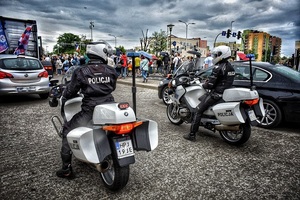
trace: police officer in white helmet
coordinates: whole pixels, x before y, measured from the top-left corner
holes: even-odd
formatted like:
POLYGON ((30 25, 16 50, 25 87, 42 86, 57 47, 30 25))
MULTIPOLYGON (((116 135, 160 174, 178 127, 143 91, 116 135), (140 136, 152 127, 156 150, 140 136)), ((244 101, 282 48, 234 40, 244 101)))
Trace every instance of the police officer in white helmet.
POLYGON ((115 90, 116 86, 117 76, 115 69, 107 64, 108 58, 112 52, 111 46, 106 41, 99 41, 87 45, 86 53, 89 59, 88 64, 76 69, 73 74, 70 82, 66 87, 63 93, 63 102, 76 96, 79 91, 84 95, 82 102, 81 111, 73 116, 73 117, 70 121, 65 123, 62 130, 62 146, 61 150, 62 168, 56 172, 56 176, 63 178, 73 178, 73 173, 71 163, 72 153, 66 138, 67 134, 73 129, 81 126, 85 126, 92 118, 93 112, 95 106, 106 102, 114 102, 114 98, 111 93, 115 90))
POLYGON ((196 139, 196 133, 200 125, 202 113, 206 110, 212 105, 221 99, 223 94, 224 90, 231 87, 234 80, 235 74, 234 69, 228 60, 231 56, 231 49, 227 46, 219 46, 215 48, 211 52, 213 59, 212 61, 215 66, 213 69, 212 73, 208 80, 203 84, 203 88, 211 90, 211 92, 207 93, 201 97, 201 101, 197 107, 196 107, 191 126, 190 133, 183 136, 186 140, 195 141, 196 139))

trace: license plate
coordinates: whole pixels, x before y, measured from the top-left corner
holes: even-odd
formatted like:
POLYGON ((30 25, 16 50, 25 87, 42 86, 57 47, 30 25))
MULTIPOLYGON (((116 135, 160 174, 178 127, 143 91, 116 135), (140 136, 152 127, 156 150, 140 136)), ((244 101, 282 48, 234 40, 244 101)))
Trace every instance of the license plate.
POLYGON ((17 92, 21 93, 24 92, 34 91, 37 89, 34 87, 18 87, 16 88, 17 92))
POLYGON ((125 140, 123 141, 116 141, 115 144, 117 152, 118 157, 119 159, 127 157, 135 155, 134 154, 134 149, 133 151, 132 141, 130 140, 125 140))
POLYGON ((249 110, 248 113, 250 120, 253 121, 257 119, 255 114, 253 110, 249 110))

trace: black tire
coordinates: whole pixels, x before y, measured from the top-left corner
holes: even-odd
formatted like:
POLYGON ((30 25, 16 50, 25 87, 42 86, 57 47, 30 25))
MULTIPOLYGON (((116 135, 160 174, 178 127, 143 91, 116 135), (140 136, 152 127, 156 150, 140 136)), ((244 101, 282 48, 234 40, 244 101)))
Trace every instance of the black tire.
POLYGON ((42 93, 44 94, 39 94, 40 98, 43 99, 47 99, 49 97, 49 93, 42 93))
POLYGON ((263 99, 263 105, 266 113, 264 117, 259 119, 258 120, 259 125, 257 126, 264 128, 269 129, 273 128, 277 126, 281 123, 282 119, 282 112, 278 105, 272 101, 267 99, 263 99))
POLYGON ((167 106, 166 113, 167 111, 167 116, 171 123, 177 125, 179 125, 183 123, 184 122, 178 114, 176 110, 176 107, 174 107, 174 104, 168 104, 167 106))
POLYGON ((101 177, 102 180, 106 188, 107 188, 112 191, 118 191, 125 187, 129 179, 129 174, 130 172, 129 165, 127 166, 121 167, 117 164, 117 160, 111 156, 108 156, 107 161, 112 164, 111 165, 107 171, 103 173, 100 173, 101 177))
POLYGON ((164 104, 166 105, 170 104, 170 95, 168 93, 169 88, 167 84, 166 86, 163 87, 161 91, 162 95, 161 93, 162 99, 164 104))
POLYGON ((246 123, 240 125, 240 130, 238 131, 219 131, 220 134, 223 140, 229 144, 232 145, 238 146, 243 144, 248 141, 249 137, 250 139, 251 131, 251 127, 250 122, 246 122, 246 123))

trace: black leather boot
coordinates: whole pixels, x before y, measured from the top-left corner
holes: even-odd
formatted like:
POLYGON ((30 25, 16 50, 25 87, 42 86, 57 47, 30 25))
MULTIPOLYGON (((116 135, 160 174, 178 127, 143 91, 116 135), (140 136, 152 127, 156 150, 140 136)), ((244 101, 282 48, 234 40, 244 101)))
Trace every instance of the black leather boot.
POLYGON ((62 169, 58 170, 56 173, 57 176, 61 178, 73 178, 73 173, 72 169, 71 164, 72 155, 70 154, 65 154, 61 153, 62 163, 63 161, 62 169))
POLYGON ((187 140, 194 141, 196 141, 196 134, 194 133, 190 133, 183 136, 183 138, 187 140))

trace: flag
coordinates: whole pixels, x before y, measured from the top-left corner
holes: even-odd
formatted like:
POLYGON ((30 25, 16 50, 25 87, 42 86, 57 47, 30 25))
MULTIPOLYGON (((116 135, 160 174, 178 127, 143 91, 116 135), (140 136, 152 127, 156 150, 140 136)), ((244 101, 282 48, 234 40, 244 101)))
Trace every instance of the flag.
POLYGON ((23 34, 21 36, 18 42, 18 46, 15 50, 14 54, 18 54, 17 55, 21 54, 25 54, 25 50, 27 50, 27 47, 31 31, 32 27, 33 26, 28 26, 25 30, 23 34))
POLYGON ((75 46, 77 52, 81 51, 80 50, 79 45, 77 43, 75 46))
POLYGON ((7 50, 8 49, 8 45, 4 30, 2 26, 2 23, 0 23, 0 53, 1 53, 7 50))

